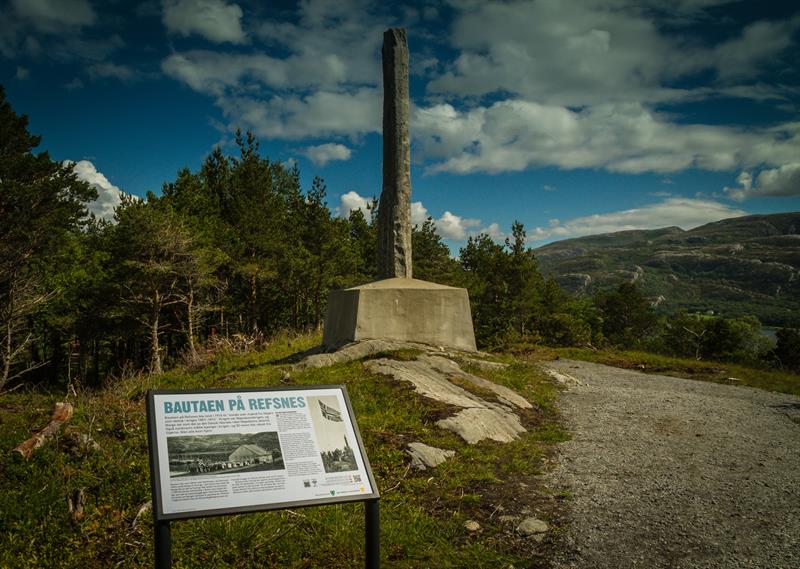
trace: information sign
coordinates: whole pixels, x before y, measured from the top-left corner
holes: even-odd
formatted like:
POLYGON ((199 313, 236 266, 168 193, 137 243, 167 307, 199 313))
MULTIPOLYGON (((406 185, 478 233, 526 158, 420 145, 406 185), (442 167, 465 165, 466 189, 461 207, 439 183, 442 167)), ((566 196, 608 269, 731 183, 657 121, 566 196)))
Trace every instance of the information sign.
POLYGON ((344 385, 306 387, 176 391, 155 390, 148 393, 148 421, 155 520, 169 520, 316 505, 340 502, 378 500, 378 492, 344 385))

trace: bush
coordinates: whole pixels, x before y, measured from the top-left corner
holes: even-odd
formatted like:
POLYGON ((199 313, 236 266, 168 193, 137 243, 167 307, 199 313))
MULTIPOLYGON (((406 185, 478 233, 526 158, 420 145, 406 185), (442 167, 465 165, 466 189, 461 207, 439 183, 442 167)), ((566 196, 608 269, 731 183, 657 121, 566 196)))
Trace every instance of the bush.
POLYGON ((776 336, 777 344, 774 351, 775 358, 778 364, 782 368, 800 372, 800 329, 782 328, 777 331, 776 336))

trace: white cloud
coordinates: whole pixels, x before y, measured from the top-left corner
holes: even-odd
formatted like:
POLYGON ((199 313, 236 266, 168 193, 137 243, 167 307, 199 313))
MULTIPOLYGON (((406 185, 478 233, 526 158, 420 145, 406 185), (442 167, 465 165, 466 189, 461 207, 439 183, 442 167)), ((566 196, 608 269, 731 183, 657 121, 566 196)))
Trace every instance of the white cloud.
POLYGON ((474 229, 480 226, 481 221, 477 219, 473 219, 463 218, 446 210, 441 217, 435 220, 437 231, 444 239, 459 241, 466 239, 469 230, 474 229))
POLYGON ((748 215, 748 212, 715 201, 686 198, 670 198, 661 202, 638 208, 574 218, 563 223, 558 220, 552 220, 547 228, 537 227, 528 233, 528 241, 539 241, 556 238, 560 239, 635 229, 654 229, 673 226, 689 229, 721 219, 748 215))
POLYGON ((500 227, 498 223, 491 223, 486 227, 481 230, 481 233, 485 233, 492 239, 499 242, 504 240, 508 236, 500 227))
POLYGON ((552 192, 556 190, 557 189, 553 186, 546 184, 542 186, 543 191, 548 192, 552 192))
POLYGON ((781 197, 800 196, 800 161, 783 165, 777 168, 762 170, 754 180, 752 174, 746 171, 741 172, 737 178, 738 187, 730 188, 725 186, 724 191, 733 199, 740 201, 756 197, 781 197))
POLYGON ((112 220, 114 215, 114 208, 118 206, 121 202, 121 196, 123 192, 116 186, 110 183, 106 176, 97 170, 93 163, 87 160, 81 160, 73 164, 73 169, 78 179, 86 182, 98 192, 98 198, 92 202, 88 204, 88 209, 92 212, 99 218, 108 220, 112 220))
POLYGON ((246 36, 241 26, 242 10, 237 4, 228 4, 222 0, 164 0, 162 20, 168 32, 185 36, 196 34, 216 43, 228 42, 238 44, 246 42, 246 36))
MULTIPOLYGON (((480 219, 465 218, 446 210, 440 217, 433 220, 437 233, 444 239, 455 241, 463 241, 468 237, 484 233, 488 234, 491 238, 500 241, 506 237, 497 223, 492 223, 485 227, 481 228, 482 223, 480 219)), ((367 206, 373 201, 363 197, 353 190, 340 196, 340 202, 335 211, 338 216, 346 218, 353 209, 360 209, 368 219, 370 214, 367 206)), ((421 227, 430 216, 428 210, 421 201, 411 202, 411 224, 421 227)))
POLYGON ((423 206, 422 202, 418 201, 419 202, 411 202, 411 221, 413 225, 422 226, 425 222, 429 216, 427 208, 423 206))
POLYGON ((50 33, 56 33, 68 28, 78 28, 92 25, 96 20, 96 14, 88 0, 11 0, 16 12, 40 31, 50 33))
POLYGON ((348 217, 351 211, 356 210, 361 210, 365 217, 368 219, 370 218, 370 211, 368 207, 371 203, 371 199, 364 198, 354 191, 350 191, 340 196, 340 203, 336 208, 336 214, 341 217, 348 217))
POLYGON ((447 103, 415 110, 412 127, 424 158, 440 161, 428 167, 428 171, 458 173, 518 171, 537 166, 557 166, 563 169, 598 168, 620 173, 675 172, 692 167, 716 171, 765 163, 775 165, 787 163, 800 153, 800 124, 790 123, 768 129, 754 130, 712 125, 677 124, 637 103, 603 104, 576 111, 561 106, 541 104, 523 100, 506 100, 460 113, 447 103))
POLYGON ((258 99, 250 97, 223 97, 217 101, 231 122, 243 128, 251 129, 258 135, 271 138, 295 139, 341 135, 354 137, 367 132, 381 132, 381 100, 379 92, 374 89, 364 88, 350 93, 317 91, 305 96, 294 95, 284 96, 277 95, 267 99, 258 99))
POLYGON ((761 63, 771 60, 790 46, 793 34, 800 24, 800 18, 777 22, 763 21, 750 24, 736 37, 724 39, 715 45, 701 45, 689 35, 667 31, 671 27, 662 25, 674 15, 668 12, 677 9, 683 17, 697 18, 705 8, 722 2, 690 2, 662 4, 637 0, 616 0, 574 2, 517 0, 506 2, 462 2, 451 29, 450 42, 460 53, 446 71, 429 85, 429 91, 460 96, 482 95, 504 91, 525 99, 552 104, 579 106, 612 102, 659 102, 711 94, 713 89, 698 90, 675 87, 675 80, 703 71, 714 71, 725 84, 732 79, 755 79, 763 71, 761 63))
POLYGON ((352 136, 381 131, 381 96, 378 87, 381 78, 380 49, 385 20, 374 17, 375 5, 359 0, 332 2, 325 0, 309 0, 299 4, 293 17, 261 22, 254 28, 253 37, 270 47, 269 51, 233 52, 226 53, 198 50, 174 53, 163 60, 162 71, 199 92, 212 95, 232 127, 249 128, 261 136, 289 139, 326 136, 332 134, 352 136))
POLYGON ((80 89, 84 87, 83 81, 80 78, 76 77, 64 84, 64 88, 70 91, 80 89))
POLYGON ((139 73, 134 69, 128 66, 109 62, 104 62, 90 65, 86 70, 90 78, 94 80, 100 78, 108 78, 117 79, 124 82, 131 81, 139 77, 139 73))
POLYGON ((29 70, 26 68, 21 66, 17 66, 15 76, 17 80, 24 80, 28 78, 29 78, 30 74, 29 70))
POLYGON ((759 65, 777 56, 792 45, 792 36, 800 27, 800 15, 787 20, 775 21, 757 21, 745 27, 739 36, 724 42, 714 48, 713 55, 714 64, 720 79, 727 82, 738 79, 744 79, 758 75, 759 65))
POLYGON ((350 148, 341 144, 335 143, 327 143, 319 145, 307 147, 302 150, 302 154, 308 158, 317 166, 323 166, 332 161, 345 161, 350 159, 352 153, 350 148))

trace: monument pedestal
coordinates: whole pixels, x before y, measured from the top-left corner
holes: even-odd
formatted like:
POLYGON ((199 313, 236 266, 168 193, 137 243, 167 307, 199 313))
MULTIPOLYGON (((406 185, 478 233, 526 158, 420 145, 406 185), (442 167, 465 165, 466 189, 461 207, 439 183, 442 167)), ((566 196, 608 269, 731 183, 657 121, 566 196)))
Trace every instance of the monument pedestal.
POLYGON ((331 292, 328 299, 327 313, 324 326, 323 345, 328 349, 333 349, 352 341, 368 339, 380 339, 416 342, 468 351, 476 351, 476 347, 468 295, 466 289, 456 288, 425 281, 400 277, 384 279, 363 285, 331 292))

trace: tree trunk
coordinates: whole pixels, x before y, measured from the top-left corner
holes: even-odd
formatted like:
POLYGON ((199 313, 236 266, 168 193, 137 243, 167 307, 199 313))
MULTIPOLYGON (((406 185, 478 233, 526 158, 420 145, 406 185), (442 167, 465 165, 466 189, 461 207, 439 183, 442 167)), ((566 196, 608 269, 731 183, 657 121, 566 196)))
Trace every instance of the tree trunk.
POLYGON ((3 368, 2 377, 0 377, 0 391, 4 387, 10 376, 10 372, 13 349, 13 326, 10 316, 6 323, 5 330, 3 352, 3 368))
POLYGON ((193 289, 190 287, 187 299, 187 323, 188 341, 191 360, 194 361, 197 356, 194 337, 194 330, 195 326, 194 319, 194 298, 193 289))
POLYGON ((151 353, 150 362, 150 372, 154 374, 161 374, 162 370, 160 354, 159 337, 158 338, 159 319, 160 311, 158 305, 154 308, 151 320, 150 333, 150 349, 151 353))
POLYGON ((257 296, 258 292, 257 283, 257 275, 255 272, 251 277, 251 289, 250 308, 251 330, 254 334, 258 332, 257 311, 257 296))
POLYGON ((33 436, 15 447, 13 451, 19 452, 26 459, 30 458, 34 450, 40 446, 49 438, 56 434, 64 423, 70 420, 73 414, 73 406, 69 403, 57 402, 50 421, 46 426, 33 436))

